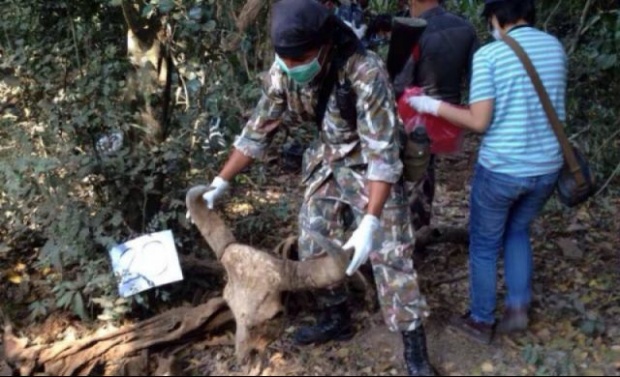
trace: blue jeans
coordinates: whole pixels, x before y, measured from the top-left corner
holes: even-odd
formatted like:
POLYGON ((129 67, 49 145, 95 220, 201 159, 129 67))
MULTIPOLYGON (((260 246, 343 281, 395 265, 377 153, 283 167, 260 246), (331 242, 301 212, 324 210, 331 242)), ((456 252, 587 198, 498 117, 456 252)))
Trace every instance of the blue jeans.
POLYGON ((531 300, 531 284, 533 269, 533 258, 530 237, 530 226, 554 191, 559 173, 533 177, 516 177, 491 171, 478 164, 476 169, 471 192, 470 235, 470 284, 471 316, 475 321, 490 324, 495 322, 497 273, 497 261, 503 246, 505 265, 505 277, 508 293, 506 303, 509 308, 528 307, 531 300))

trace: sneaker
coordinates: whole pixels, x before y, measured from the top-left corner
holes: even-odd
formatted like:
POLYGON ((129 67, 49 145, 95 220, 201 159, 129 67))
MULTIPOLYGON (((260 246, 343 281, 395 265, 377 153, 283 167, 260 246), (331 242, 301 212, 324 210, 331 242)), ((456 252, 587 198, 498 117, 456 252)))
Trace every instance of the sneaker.
POLYGON ((476 341, 485 345, 489 345, 491 343, 493 335, 493 325, 483 323, 475 321, 469 312, 462 316, 454 317, 450 322, 449 327, 463 334, 476 341))

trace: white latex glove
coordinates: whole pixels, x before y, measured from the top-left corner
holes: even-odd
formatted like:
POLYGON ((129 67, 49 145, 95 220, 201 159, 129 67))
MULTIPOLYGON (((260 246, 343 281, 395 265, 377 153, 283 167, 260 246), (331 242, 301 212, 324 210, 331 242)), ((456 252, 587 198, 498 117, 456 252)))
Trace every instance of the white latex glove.
MULTIPOLYGON (((229 182, 223 179, 219 177, 215 177, 209 187, 209 191, 205 192, 202 197, 206 204, 209 209, 213 209, 215 201, 221 197, 225 193, 229 186, 229 182)), ((187 219, 191 220, 189 209, 186 214, 187 219)))
POLYGON ((420 113, 429 113, 437 117, 441 101, 425 95, 421 96, 414 96, 408 99, 408 104, 413 108, 420 113))
POLYGON ((363 24, 358 28, 356 28, 352 23, 343 20, 343 21, 348 27, 352 29, 358 38, 359 39, 361 40, 365 35, 368 27, 366 26, 368 25, 363 24))
POLYGON ((351 277, 360 267, 368 261, 372 248, 374 234, 380 227, 380 220, 376 217, 372 215, 365 215, 360 224, 346 244, 343 247, 344 250, 354 249, 354 255, 347 269, 346 274, 351 277))

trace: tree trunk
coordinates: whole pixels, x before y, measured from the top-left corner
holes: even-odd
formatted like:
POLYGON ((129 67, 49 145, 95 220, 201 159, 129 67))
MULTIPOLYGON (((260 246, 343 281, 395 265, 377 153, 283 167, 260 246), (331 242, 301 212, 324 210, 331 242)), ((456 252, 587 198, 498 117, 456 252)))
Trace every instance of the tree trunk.
MULTIPOLYGON (((130 91, 129 98, 137 115, 137 123, 143 125, 146 132, 132 130, 126 138, 132 145, 142 143, 151 149, 164 143, 170 132, 171 100, 173 65, 167 41, 167 31, 160 17, 153 16, 147 19, 141 16, 141 12, 146 4, 144 0, 123 0, 122 7, 127 29, 127 46, 129 59, 136 70, 129 75, 130 91)), ((125 220, 135 231, 143 232, 145 227, 161 209, 162 192, 165 192, 165 178, 160 165, 164 163, 155 155, 157 163, 153 170, 142 172, 137 176, 126 178, 125 187, 132 187, 131 192, 122 197, 129 205, 125 207, 125 220), (144 177, 153 177, 152 189, 144 190, 147 183, 144 177)))

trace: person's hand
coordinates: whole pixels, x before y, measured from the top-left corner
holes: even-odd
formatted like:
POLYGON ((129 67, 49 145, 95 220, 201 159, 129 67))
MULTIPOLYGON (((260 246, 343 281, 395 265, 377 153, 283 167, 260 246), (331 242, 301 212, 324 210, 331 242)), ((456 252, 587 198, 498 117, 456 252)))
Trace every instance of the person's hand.
POLYGON ((442 102, 426 95, 421 96, 415 96, 408 98, 407 102, 411 107, 420 113, 427 113, 436 116, 438 115, 439 108, 442 102))
POLYGON ((351 277, 360 267, 368 261, 372 248, 374 234, 380 227, 380 220, 376 217, 372 215, 365 215, 360 224, 346 244, 343 247, 344 250, 354 249, 354 255, 347 269, 346 274, 351 277))
POLYGON ((351 22, 345 21, 343 19, 343 21, 348 27, 352 29, 358 38, 359 39, 361 40, 365 35, 368 27, 366 26, 368 25, 363 24, 358 28, 355 27, 351 22))
MULTIPOLYGON (((203 194, 202 198, 206 202, 208 209, 213 209, 216 200, 220 198, 225 193, 229 186, 229 182, 223 179, 219 177, 215 177, 209 187, 209 190, 203 194)), ((187 219, 191 220, 189 209, 186 214, 187 219)))
POLYGON ((216 200, 220 198, 225 193, 229 186, 229 182, 217 176, 215 177, 210 186, 210 190, 203 194, 203 199, 206 202, 209 209, 213 209, 216 200))

